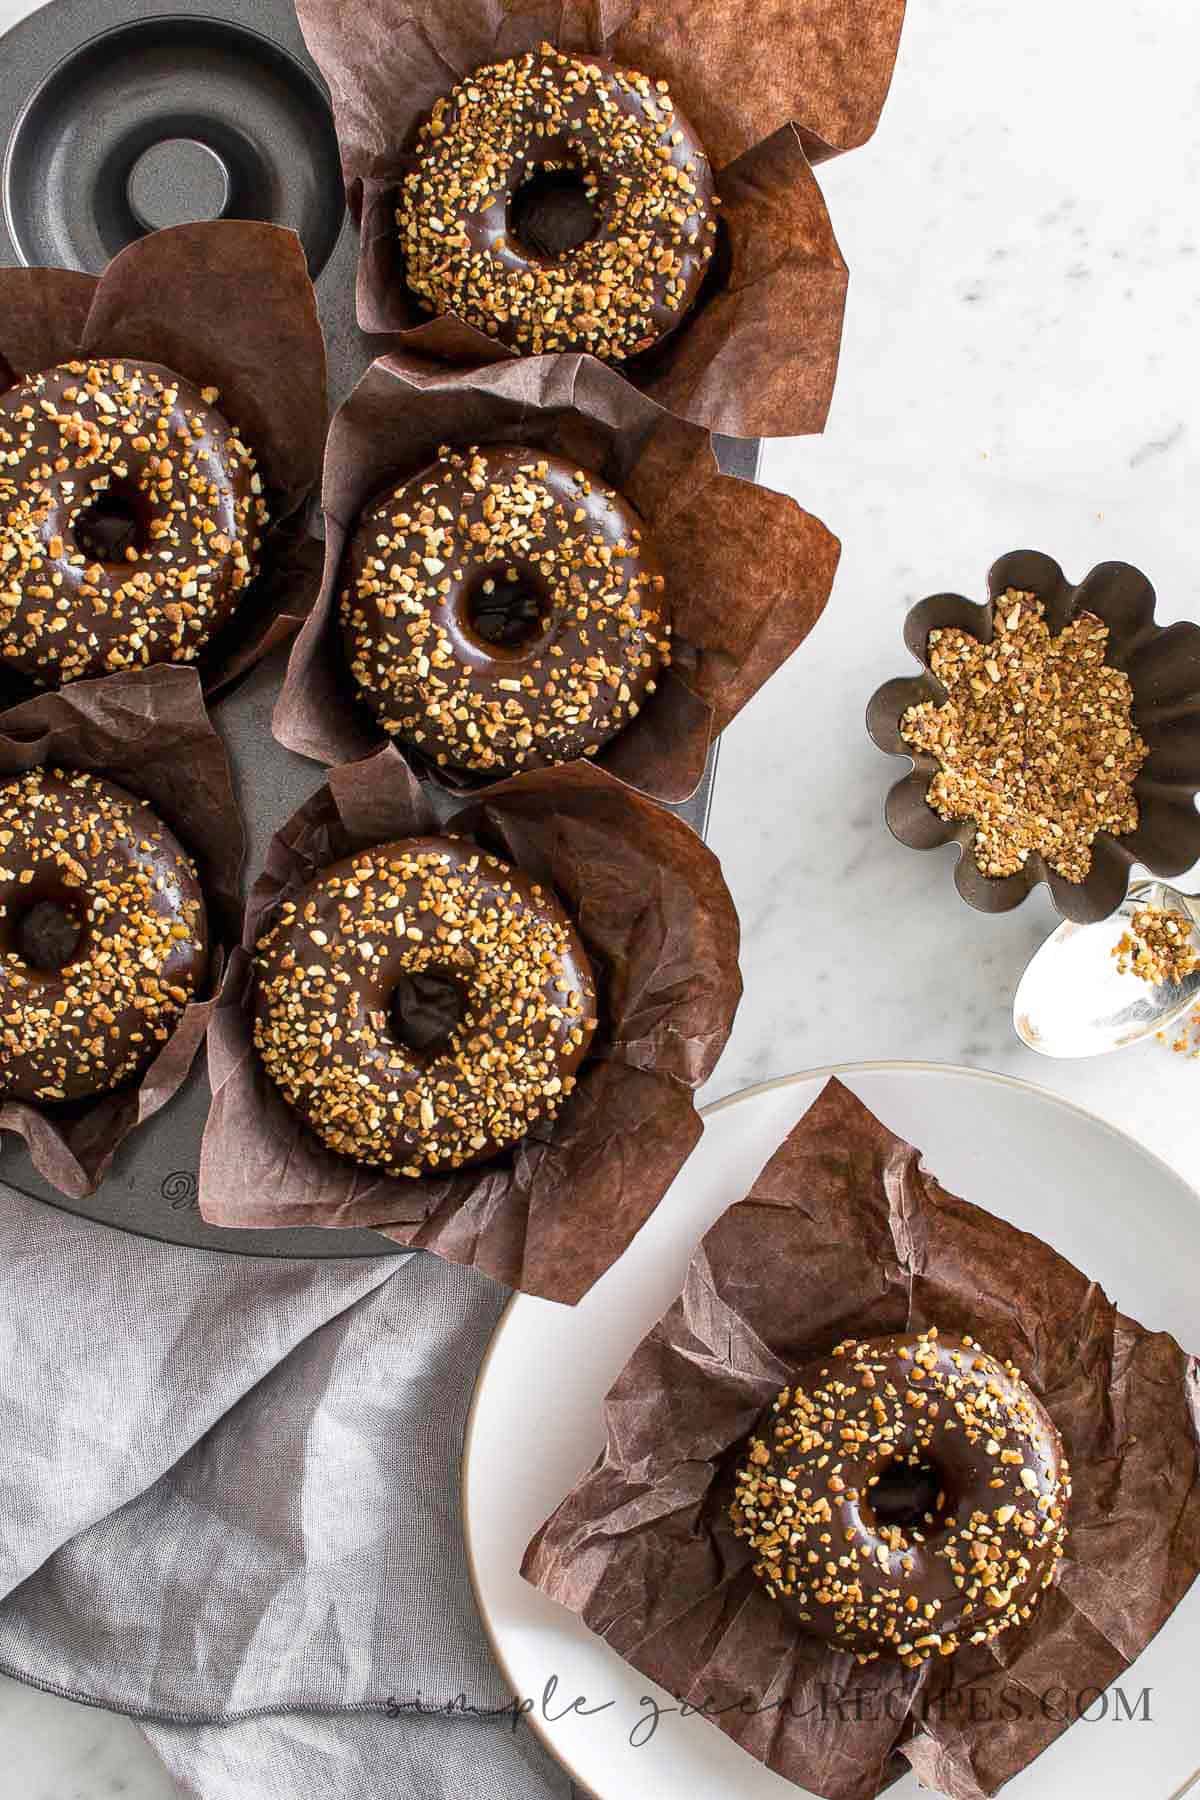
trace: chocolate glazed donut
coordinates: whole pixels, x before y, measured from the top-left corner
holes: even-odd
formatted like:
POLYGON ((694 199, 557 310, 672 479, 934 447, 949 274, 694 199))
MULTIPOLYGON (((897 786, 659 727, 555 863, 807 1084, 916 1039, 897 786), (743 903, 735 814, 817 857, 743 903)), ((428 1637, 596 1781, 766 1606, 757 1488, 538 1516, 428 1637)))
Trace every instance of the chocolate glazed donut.
POLYGON ((1045 1409, 1011 1364, 1001 1365, 969 1339, 930 1332, 840 1344, 829 1357, 803 1367, 775 1404, 738 1475, 732 1524, 760 1555, 754 1572, 805 1629, 866 1662, 886 1651, 913 1668, 934 1655, 947 1656, 967 1641, 979 1645, 1028 1620, 1041 1592, 1053 1581, 1065 1538, 1071 1479, 1059 1434, 1045 1409))
POLYGON ((594 754, 637 715, 671 655, 671 638, 664 579, 636 512, 598 478, 560 459, 521 446, 497 445, 443 454, 430 468, 381 496, 360 518, 349 548, 340 608, 347 658, 361 693, 385 731, 411 743, 433 763, 495 776, 594 754))
POLYGON ((208 961, 207 914, 194 866, 174 836, 152 810, 117 785, 87 773, 37 769, 0 787, 0 1096, 34 1102, 73 1101, 101 1094, 135 1079, 157 1054, 203 980, 208 961))
POLYGON ((524 1136, 538 1120, 553 1117, 572 1090, 596 1024, 595 989, 586 952, 556 898, 517 870, 461 840, 423 837, 375 847, 332 865, 281 909, 257 947, 254 1038, 261 1061, 286 1100, 334 1152, 408 1177, 485 1161, 524 1136))
POLYGON ((672 103, 667 84, 601 59, 572 57, 545 44, 525 55, 481 68, 438 101, 418 131, 413 167, 403 181, 396 215, 409 287, 431 312, 452 313, 520 352, 585 351, 616 362, 648 349, 681 324, 696 298, 715 248, 717 199, 708 158, 689 122, 672 103))
POLYGON ((194 662, 213 633, 228 619, 255 573, 267 511, 253 454, 215 407, 216 389, 201 390, 166 368, 146 362, 76 361, 28 377, 0 395, 0 655, 5 665, 50 686, 161 661, 194 662))

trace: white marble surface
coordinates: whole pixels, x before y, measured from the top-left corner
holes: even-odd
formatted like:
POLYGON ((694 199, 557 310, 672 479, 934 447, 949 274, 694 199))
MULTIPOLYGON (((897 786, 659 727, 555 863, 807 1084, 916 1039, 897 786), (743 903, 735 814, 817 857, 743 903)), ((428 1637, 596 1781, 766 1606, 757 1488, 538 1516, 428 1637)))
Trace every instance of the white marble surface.
MULTIPOLYGON (((1121 1125, 1192 1178, 1200 1180, 1200 1067, 1153 1045, 1099 1062, 1055 1065, 1022 1050, 1011 1030, 1011 994, 1024 962, 1054 917, 1043 895, 1002 919, 973 914, 954 894, 946 852, 920 856, 893 843, 882 822, 883 794, 902 766, 874 750, 861 725, 864 705, 878 682, 909 667, 898 636, 906 608, 926 593, 950 588, 981 597, 989 561, 1019 544, 1048 550, 1076 577, 1109 557, 1138 562, 1159 586, 1163 617, 1200 617, 1200 445, 1192 415, 1200 286, 1199 21, 1177 0, 1052 0, 1016 7, 998 0, 912 0, 893 94, 874 144, 821 173, 853 279, 841 378, 826 436, 767 447, 763 478, 793 494, 842 536, 846 549, 831 607, 804 649, 724 740, 711 832, 742 913, 746 1001, 709 1098, 774 1074, 848 1059, 927 1058, 987 1066, 1040 1082, 1121 1125)), ((0 1682, 0 1800, 162 1800, 174 1791, 133 1726, 0 1682)), ((28 9, 18 0, 0 0, 0 28, 28 9)))
POLYGON ((1117 8, 1060 0, 1016 8, 996 0, 912 0, 894 90, 873 144, 820 172, 852 279, 840 379, 826 435, 767 445, 762 476, 820 515, 846 546, 831 606, 806 645, 724 738, 711 830, 741 911, 747 998, 712 1091, 726 1093, 771 1074, 847 1059, 918 1057, 985 1066, 1035 1080, 1104 1115, 1200 1181, 1200 1067, 1154 1043, 1098 1061, 1056 1064, 1023 1049, 1011 1029, 1011 995, 1027 957, 1055 920, 1044 889, 1013 914, 992 918, 972 912, 955 894, 951 849, 920 855, 893 842, 881 820, 885 790, 906 765, 880 754, 864 735, 862 711, 878 682, 914 668, 899 639, 905 611, 925 594, 952 589, 982 600, 987 567, 1000 552, 1026 545, 1052 553, 1075 579, 1103 559, 1136 562, 1158 586, 1162 618, 1200 617, 1200 562, 1195 527, 1200 449, 1191 402, 1199 280, 1200 154, 1195 130, 1200 24, 1173 0, 1131 0, 1117 8))
POLYGON ((127 1719, 62 1700, 0 1676, 0 1800, 173 1800, 180 1792, 138 1728, 127 1719))

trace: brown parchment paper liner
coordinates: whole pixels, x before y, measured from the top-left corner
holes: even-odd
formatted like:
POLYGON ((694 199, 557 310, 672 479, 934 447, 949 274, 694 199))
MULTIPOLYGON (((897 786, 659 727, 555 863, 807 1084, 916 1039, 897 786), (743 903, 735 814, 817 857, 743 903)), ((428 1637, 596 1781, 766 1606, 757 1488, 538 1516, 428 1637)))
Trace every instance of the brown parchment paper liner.
POLYGON ((396 191, 422 117, 437 98, 482 64, 524 52, 547 39, 568 52, 599 55, 669 81, 675 98, 697 128, 712 161, 722 202, 723 246, 697 307, 676 333, 647 355, 622 364, 621 371, 664 407, 710 429, 735 435, 798 434, 822 430, 836 371, 847 275, 809 162, 866 141, 877 123, 894 65, 905 0, 801 0, 764 18, 754 0, 624 0, 603 9, 579 0, 467 0, 450 7, 433 0, 299 0, 298 15, 308 45, 331 88, 349 198, 362 227, 357 312, 363 330, 396 335, 406 353, 457 364, 502 361, 514 354, 451 314, 431 321, 406 288, 394 219, 396 191))
POLYGON ((903 642, 922 666, 921 675, 893 680, 877 690, 867 709, 868 732, 881 750, 909 757, 913 771, 890 790, 885 808, 888 826, 899 841, 922 851, 953 842, 960 848, 954 876, 959 894, 977 910, 996 913, 1014 909, 1043 881, 1062 917, 1085 925, 1108 917, 1123 903, 1135 863, 1166 879, 1184 874, 1200 857, 1200 816, 1194 803, 1200 788, 1200 626, 1181 621, 1164 627, 1155 622, 1156 593, 1146 576, 1130 565, 1112 562, 1096 566, 1077 587, 1069 583, 1057 561, 1026 549, 1003 556, 989 572, 986 606, 947 593, 920 602, 906 617, 903 642), (1068 883, 1035 853, 1019 873, 1003 879, 984 876, 973 855, 974 821, 943 821, 925 799, 938 765, 932 754, 914 752, 901 736, 900 723, 908 707, 928 700, 943 704, 947 692, 929 669, 929 632, 954 625, 984 642, 992 641, 995 601, 1011 588, 1033 592, 1044 604, 1051 631, 1057 635, 1079 611, 1092 611, 1110 627, 1107 661, 1127 674, 1132 686, 1135 721, 1151 752, 1134 785, 1141 819, 1136 830, 1117 839, 1103 832, 1095 839, 1093 868, 1083 884, 1068 883))
POLYGON ((232 957, 208 1042, 213 1102, 200 1153, 199 1205, 207 1221, 227 1227, 366 1226, 549 1299, 574 1303, 618 1257, 656 1206, 702 1133, 693 1093, 710 1074, 726 1042, 741 992, 737 917, 716 858, 686 824, 602 771, 579 763, 517 777, 494 787, 439 826, 427 795, 391 745, 365 761, 340 768, 275 837, 247 908, 243 947, 232 957), (328 864, 357 849, 438 829, 470 838, 553 888, 577 924, 597 977, 601 1020, 576 1088, 556 1119, 537 1126, 508 1156, 476 1169, 417 1180, 386 1176, 331 1153, 286 1104, 262 1068, 252 1045, 253 948, 278 904, 328 864))
MULTIPOLYGON (((274 718, 274 734, 286 747, 329 764, 360 759, 386 737, 360 698, 345 661, 337 609, 345 549, 362 510, 382 489, 426 469, 442 446, 517 441, 594 471, 626 496, 641 515, 665 573, 674 624, 674 661, 637 718, 593 761, 659 800, 676 803, 690 797, 701 779, 711 741, 806 637, 828 600, 841 546, 822 525, 783 494, 720 473, 706 433, 669 415, 607 367, 588 356, 531 357, 475 371, 439 371, 394 356, 377 361, 333 419, 324 471, 325 571, 319 596, 295 644, 274 718)), ((418 770, 458 792, 482 785, 462 771, 440 770, 398 739, 395 746, 418 770)))
POLYGON ((241 920, 239 886, 245 838, 225 749, 208 716, 195 669, 160 664, 145 670, 74 682, 62 690, 45 692, 0 713, 0 782, 45 765, 87 771, 112 780, 149 804, 196 860, 208 910, 212 954, 205 993, 186 1007, 174 1031, 137 1084, 79 1104, 41 1107, 0 1097, 0 1129, 21 1135, 40 1175, 67 1196, 79 1200, 99 1186, 125 1136, 167 1104, 186 1078, 216 1002, 226 947, 236 944, 241 920))
MULTIPOLYGON (((315 598, 322 555, 305 530, 304 509, 319 479, 327 415, 324 343, 302 247, 294 232, 259 222, 225 220, 175 227, 143 237, 118 255, 98 278, 60 269, 0 268, 0 390, 28 374, 79 357, 128 357, 157 362, 201 385, 220 389, 219 409, 243 432, 259 461, 272 513, 259 574, 228 624, 212 640, 198 663, 208 698, 216 698, 253 664, 292 634, 315 598)), ((34 692, 33 684, 7 671, 0 701, 34 692)))
POLYGON ((1049 1690, 1104 1690, 1145 1648, 1200 1572, 1200 1366, 1169 1337, 1121 1315, 1095 1284, 1047 1245, 944 1191, 913 1148, 888 1131, 842 1084, 832 1080, 765 1167, 746 1199, 725 1213, 696 1250, 681 1297, 634 1353, 606 1400, 607 1448, 528 1546, 523 1573, 576 1614, 637 1669, 710 1716, 757 1760, 826 1800, 868 1800, 911 1765, 921 1781, 953 1800, 980 1800, 1030 1763, 1070 1722, 1044 1716, 1037 1699, 1049 1690), (889 1659, 862 1667, 793 1626, 752 1576, 753 1553, 725 1524, 731 1473, 753 1426, 798 1365, 851 1335, 868 1336, 933 1327, 972 1334, 997 1357, 1012 1358, 1048 1408, 1065 1440, 1075 1483, 1065 1561, 1027 1628, 912 1671, 889 1659), (1028 1709, 999 1703, 1014 1692, 1031 1700, 1028 1709))

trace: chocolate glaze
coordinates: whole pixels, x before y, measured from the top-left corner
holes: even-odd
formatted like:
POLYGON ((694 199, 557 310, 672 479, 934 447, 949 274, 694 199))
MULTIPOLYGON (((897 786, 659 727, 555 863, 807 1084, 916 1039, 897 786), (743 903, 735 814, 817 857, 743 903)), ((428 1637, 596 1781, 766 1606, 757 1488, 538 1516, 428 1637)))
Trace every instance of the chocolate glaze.
POLYGON ((228 619, 253 576, 267 512, 253 455, 212 403, 216 390, 199 388, 158 364, 113 360, 69 363, 27 377, 0 395, 0 617, 0 660, 47 686, 162 661, 194 661, 214 632, 228 619))
POLYGON ((157 1054, 205 976, 209 943, 205 906, 194 866, 175 837, 149 807, 112 782, 84 773, 39 768, 0 787, 0 1096, 36 1102, 79 1100, 133 1081, 157 1054), (51 966, 66 949, 70 953, 61 969, 51 966))
POLYGON ((1000 1364, 970 1341, 936 1334, 903 1335, 847 1345, 803 1367, 770 1412, 739 1471, 733 1523, 764 1557, 755 1570, 803 1629, 865 1659, 888 1651, 913 1665, 970 1641, 981 1642, 1022 1621, 1054 1574, 1062 1546, 1071 1483, 1061 1441, 1049 1414, 1011 1366, 1000 1364), (884 1474, 910 1480, 914 1507, 928 1497, 924 1470, 936 1472, 938 1489, 933 1506, 906 1518, 876 1516, 871 1495, 884 1474))
POLYGON ((436 764, 499 775, 594 754, 637 714, 670 658, 670 625, 664 579, 638 516, 619 494, 565 460, 518 445, 493 445, 445 455, 407 482, 386 492, 362 514, 347 553, 340 609, 347 657, 363 698, 388 733, 402 738, 436 764))
POLYGON ((406 1175, 486 1161, 559 1109, 589 1046, 596 1019, 595 987, 586 951, 554 894, 471 843, 450 838, 419 838, 379 846, 330 866, 282 908, 258 945, 254 1038, 264 1065, 282 1093, 330 1148, 361 1162, 406 1175), (442 977, 462 996, 458 1022, 434 1000, 405 1043, 394 1028, 398 988, 408 1009, 423 978, 442 977))
POLYGON ((599 57, 573 57, 544 43, 537 51, 481 68, 437 104, 417 132, 414 166, 402 184, 397 217, 409 286, 429 311, 455 314, 509 346, 529 353, 580 349, 615 362, 648 350, 681 323, 697 297, 716 244, 716 197, 708 158, 689 120, 672 104, 665 85, 599 57), (554 197, 552 180, 531 206, 521 198, 531 178, 577 176, 554 197))

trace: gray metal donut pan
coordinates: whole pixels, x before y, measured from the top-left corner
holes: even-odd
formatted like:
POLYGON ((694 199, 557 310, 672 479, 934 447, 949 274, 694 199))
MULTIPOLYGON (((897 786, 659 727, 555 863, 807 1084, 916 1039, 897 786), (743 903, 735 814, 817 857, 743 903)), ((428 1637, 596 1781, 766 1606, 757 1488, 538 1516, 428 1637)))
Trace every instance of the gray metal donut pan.
MULTIPOLYGON (((0 36, 0 264, 52 264, 98 272, 111 256, 147 229, 212 216, 257 217, 292 226, 305 243, 326 337, 333 404, 344 398, 379 348, 357 328, 354 315, 356 236, 345 210, 326 89, 305 48, 290 0, 52 0, 0 36)), ((152 1238, 236 1253, 323 1257, 395 1254, 399 1249, 371 1231, 296 1230, 233 1232, 206 1225, 196 1206, 198 1154, 210 1094, 201 1053, 188 1083, 167 1107, 125 1142, 110 1175, 88 1199, 68 1202, 33 1171, 20 1141, 7 1136, 0 1147, 0 1184, 84 1216, 152 1238)), ((279 653, 258 667, 215 712, 232 760, 249 837, 248 870, 259 868, 271 834, 320 784, 319 768, 281 748, 270 734, 270 716, 285 660, 279 653)), ((752 480, 757 473, 758 443, 718 439, 722 467, 752 480)), ((716 756, 714 751, 699 792, 680 811, 699 832, 706 827, 716 756)), ((0 0, 0 28, 25 7, 0 0)))

